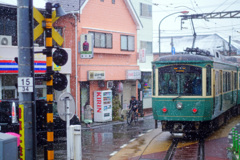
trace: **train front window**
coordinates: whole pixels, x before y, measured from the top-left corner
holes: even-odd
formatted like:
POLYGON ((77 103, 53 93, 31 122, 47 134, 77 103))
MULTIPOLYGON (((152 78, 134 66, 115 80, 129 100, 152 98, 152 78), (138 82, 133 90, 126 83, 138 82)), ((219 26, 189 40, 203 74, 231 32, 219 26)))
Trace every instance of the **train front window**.
POLYGON ((158 75, 158 86, 159 92, 158 90, 158 95, 180 95, 191 96, 202 95, 202 68, 193 66, 185 65, 171 65, 173 66, 162 67, 158 69, 159 74, 158 75))

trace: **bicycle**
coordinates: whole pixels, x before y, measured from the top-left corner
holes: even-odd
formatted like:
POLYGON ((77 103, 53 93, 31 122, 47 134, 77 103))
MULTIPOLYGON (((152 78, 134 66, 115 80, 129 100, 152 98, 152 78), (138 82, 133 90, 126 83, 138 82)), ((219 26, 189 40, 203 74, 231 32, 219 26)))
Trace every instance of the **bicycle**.
MULTIPOLYGON (((130 125, 132 122, 133 120, 135 123, 135 125, 138 120, 138 113, 132 109, 132 106, 128 112, 127 117, 127 123, 130 125)), ((135 107, 137 107, 136 104, 135 107)))

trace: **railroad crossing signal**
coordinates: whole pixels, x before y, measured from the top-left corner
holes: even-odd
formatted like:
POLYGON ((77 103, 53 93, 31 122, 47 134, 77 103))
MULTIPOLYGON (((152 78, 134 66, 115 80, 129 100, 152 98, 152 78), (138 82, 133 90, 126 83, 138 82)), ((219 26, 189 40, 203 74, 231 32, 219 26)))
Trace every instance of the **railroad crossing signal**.
POLYGON ((61 46, 63 42, 63 39, 59 34, 53 27, 52 24, 58 19, 56 11, 60 16, 65 15, 65 13, 62 9, 59 3, 52 5, 52 3, 48 2, 46 4, 46 13, 45 18, 35 7, 33 11, 33 15, 34 19, 40 24, 34 29, 34 38, 32 39, 36 40, 44 31, 46 35, 45 46, 46 47, 43 51, 43 55, 44 53, 46 56, 46 73, 44 79, 47 83, 47 94, 46 98, 47 106, 46 105, 47 111, 46 115, 47 127, 47 142, 45 156, 48 160, 53 160, 54 158, 54 153, 53 144, 54 140, 53 115, 53 89, 60 91, 64 90, 66 87, 68 82, 66 76, 57 72, 52 71, 52 67, 53 61, 56 65, 61 66, 65 65, 68 59, 68 55, 66 51, 62 49, 59 48, 58 47, 52 55, 52 50, 54 47, 52 43, 52 39, 54 39, 57 43, 57 44, 61 46), (57 9, 53 12, 52 13, 52 8, 56 8, 57 9))
MULTIPOLYGON (((33 15, 34 19, 40 24, 38 26, 34 28, 34 42, 44 31, 44 26, 43 26, 45 22, 45 18, 34 6, 33 9, 33 15)), ((59 33, 52 27, 52 37, 56 42, 60 47, 62 45, 64 40, 63 39, 59 33)), ((53 23, 60 17, 56 17, 56 10, 52 12, 52 23, 53 23)))

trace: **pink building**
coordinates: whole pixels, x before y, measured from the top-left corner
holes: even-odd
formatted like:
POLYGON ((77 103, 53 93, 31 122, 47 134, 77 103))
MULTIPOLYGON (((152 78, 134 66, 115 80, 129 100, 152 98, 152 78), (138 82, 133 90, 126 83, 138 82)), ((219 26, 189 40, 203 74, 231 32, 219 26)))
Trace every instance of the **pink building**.
POLYGON ((76 97, 77 105, 77 114, 83 119, 84 105, 89 104, 94 108, 94 91, 109 90, 110 88, 113 92, 113 96, 119 95, 119 99, 123 108, 130 104, 129 103, 131 96, 138 96, 138 83, 137 79, 141 79, 141 73, 137 64, 137 30, 142 26, 129 0, 81 0, 81 5, 75 4, 77 2, 72 0, 66 1, 64 0, 60 1, 56 1, 62 5, 62 6, 69 14, 59 19, 54 25, 60 29, 64 38, 64 42, 63 47, 72 49, 72 74, 70 78, 71 94, 76 97), (93 47, 94 57, 91 59, 81 59, 80 46, 84 42, 80 42, 81 36, 83 34, 91 34, 94 40, 93 47), (113 87, 108 87, 113 83, 113 87))

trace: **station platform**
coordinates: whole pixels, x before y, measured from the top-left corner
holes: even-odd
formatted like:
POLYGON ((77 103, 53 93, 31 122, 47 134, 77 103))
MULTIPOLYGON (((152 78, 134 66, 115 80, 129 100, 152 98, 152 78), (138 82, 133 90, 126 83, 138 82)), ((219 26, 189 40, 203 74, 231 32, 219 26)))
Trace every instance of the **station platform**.
MULTIPOLYGON (((120 124, 127 123, 126 120, 127 119, 123 119, 118 121, 114 121, 98 122, 94 122, 90 124, 90 127, 89 127, 83 123, 82 124, 82 129, 91 129, 100 127, 106 125, 111 125, 120 124)), ((138 120, 141 121, 152 116, 152 111, 150 110, 146 110, 148 111, 144 111, 144 115, 142 118, 139 113, 139 115, 138 120)))
MULTIPOLYGON (((143 135, 141 135, 136 139, 130 141, 127 145, 120 147, 120 150, 111 157, 110 160, 156 160, 160 160, 164 159, 165 155, 166 155, 168 150, 171 145, 173 138, 169 132, 162 132, 160 128, 154 129, 143 135)), ((231 154, 228 149, 232 147, 229 143, 229 133, 233 127, 237 125, 240 119, 240 116, 237 117, 233 117, 227 124, 223 126, 218 130, 213 133, 209 136, 205 138, 204 142, 204 154, 205 160, 224 160, 233 159, 231 154)), ((198 147, 198 141, 194 140, 184 140, 179 142, 176 149, 175 154, 181 156, 173 156, 173 160, 193 160, 197 159, 198 147)), ((239 132, 240 134, 240 129, 239 132)))

